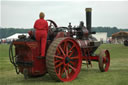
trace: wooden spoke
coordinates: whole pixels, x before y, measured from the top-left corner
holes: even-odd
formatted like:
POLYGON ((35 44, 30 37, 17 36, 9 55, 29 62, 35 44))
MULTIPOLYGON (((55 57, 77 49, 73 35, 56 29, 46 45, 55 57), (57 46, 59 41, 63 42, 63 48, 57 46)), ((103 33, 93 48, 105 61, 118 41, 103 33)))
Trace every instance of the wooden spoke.
POLYGON ((62 54, 63 54, 64 57, 65 55, 64 51, 61 46, 59 46, 59 50, 60 49, 62 54))
POLYGON ((60 56, 61 54, 61 53, 59 49, 57 47, 57 54, 58 52, 60 56))
POLYGON ((69 79, 69 76, 67 71, 65 67, 64 69, 66 76, 66 78, 69 79))
POLYGON ((72 51, 69 55, 68 57, 71 57, 73 55, 74 51, 72 51))
POLYGON ((67 42, 66 51, 66 56, 68 56, 68 44, 67 42))
POLYGON ((73 67, 73 66, 69 64, 68 66, 75 72, 76 70, 77 69, 73 67))
POLYGON ((66 51, 67 43, 67 41, 65 41, 64 44, 64 51, 66 51))
POLYGON ((56 64, 62 61, 60 60, 56 60, 55 63, 56 64))
POLYGON ((59 64, 54 67, 57 68, 64 64, 65 63, 61 62, 59 64))
POLYGON ((73 46, 69 49, 68 54, 71 50, 72 52, 72 50, 75 46, 74 43, 73 46))
POLYGON ((64 68, 66 67, 63 67, 61 71, 61 74, 60 75, 62 76, 64 72, 64 68))
POLYGON ((70 57, 70 59, 79 59, 79 56, 73 56, 75 57, 70 57))
POLYGON ((73 65, 76 63, 72 61, 68 62, 73 65))
POLYGON ((67 66, 68 76, 69 74, 69 66, 67 66))
POLYGON ((55 56, 55 58, 62 59, 64 59, 64 57, 60 56, 55 56))
POLYGON ((61 75, 61 67, 59 67, 59 70, 58 75, 62 76, 61 75))

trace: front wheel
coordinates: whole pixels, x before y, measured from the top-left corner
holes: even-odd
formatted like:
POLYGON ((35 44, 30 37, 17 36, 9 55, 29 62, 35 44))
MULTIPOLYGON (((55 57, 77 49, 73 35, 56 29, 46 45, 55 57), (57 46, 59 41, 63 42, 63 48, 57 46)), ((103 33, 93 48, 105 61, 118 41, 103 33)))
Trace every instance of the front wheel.
POLYGON ((110 55, 108 50, 101 50, 99 57, 99 68, 101 72, 107 72, 109 70, 110 62, 110 55))
POLYGON ((48 50, 46 60, 46 64, 48 72, 52 78, 58 81, 62 81, 65 82, 74 80, 78 75, 80 71, 82 62, 81 53, 80 48, 76 41, 70 38, 59 38, 55 40, 54 40, 52 44, 50 46, 48 50))

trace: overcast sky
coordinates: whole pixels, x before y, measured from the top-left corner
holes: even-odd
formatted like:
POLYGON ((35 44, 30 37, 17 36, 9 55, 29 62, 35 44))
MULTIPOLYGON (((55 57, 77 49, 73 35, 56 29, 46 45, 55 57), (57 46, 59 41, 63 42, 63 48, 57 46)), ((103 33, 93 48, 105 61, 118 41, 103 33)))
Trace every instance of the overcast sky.
POLYGON ((80 21, 84 21, 85 23, 85 8, 90 7, 92 8, 92 25, 93 27, 100 26, 108 26, 122 28, 128 28, 128 1, 81 1, 83 0, 77 1, 72 0, 66 1, 68 0, 64 1, 54 0, 53 1, 47 0, 43 1, 31 0, 25 0, 27 1, 21 0, 20 1, 14 0, 16 1, 8 0, 2 0, 1 3, 1 19, 0 17, 1 22, 0 27, 6 27, 25 28, 32 28, 34 23, 36 19, 38 19, 39 14, 42 10, 44 12, 46 16, 45 19, 51 19, 55 21, 59 26, 68 26, 68 23, 71 22, 73 26, 76 25, 78 25, 80 21))

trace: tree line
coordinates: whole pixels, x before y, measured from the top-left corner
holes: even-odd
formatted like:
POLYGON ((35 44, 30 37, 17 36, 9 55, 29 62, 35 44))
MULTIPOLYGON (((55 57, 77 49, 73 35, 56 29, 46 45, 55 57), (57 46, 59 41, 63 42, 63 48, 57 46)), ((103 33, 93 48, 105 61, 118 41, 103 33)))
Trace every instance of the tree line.
MULTIPOLYGON (((27 29, 19 28, 21 29, 17 28, 0 28, 0 39, 3 38, 5 38, 12 35, 16 33, 26 33, 31 30, 33 30, 33 28, 27 29)), ((99 32, 107 32, 108 35, 106 36, 110 37, 113 35, 111 34, 121 31, 128 31, 128 29, 119 29, 116 27, 92 27, 92 31, 99 32)))
POLYGON ((119 32, 122 31, 127 31, 128 33, 128 29, 120 29, 116 27, 93 27, 92 30, 96 32, 107 32, 107 37, 111 37, 113 33, 119 32))

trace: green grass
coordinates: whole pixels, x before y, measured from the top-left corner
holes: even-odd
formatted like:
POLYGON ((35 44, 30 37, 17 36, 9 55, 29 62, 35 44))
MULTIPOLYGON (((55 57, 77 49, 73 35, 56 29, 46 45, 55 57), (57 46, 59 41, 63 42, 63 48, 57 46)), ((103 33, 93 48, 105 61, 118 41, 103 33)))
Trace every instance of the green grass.
POLYGON ((85 64, 82 64, 81 72, 80 73, 76 79, 71 82, 64 82, 66 83, 61 82, 57 82, 52 79, 49 75, 49 74, 44 75, 46 76, 35 78, 31 78, 27 80, 24 79, 23 75, 18 75, 16 74, 13 66, 10 62, 8 56, 8 50, 9 46, 7 45, 0 45, 0 85, 128 85, 128 47, 123 46, 123 45, 105 44, 103 46, 102 44, 97 51, 98 53, 100 49, 108 49, 110 51, 111 57, 111 64, 110 68, 108 72, 100 72, 98 67, 98 63, 94 62, 93 63, 93 67, 87 68, 85 64))

